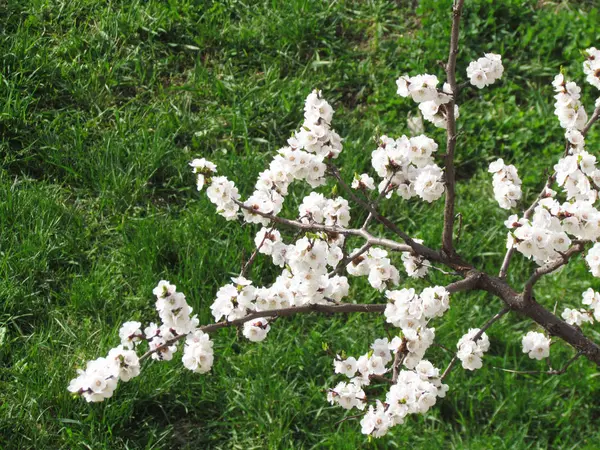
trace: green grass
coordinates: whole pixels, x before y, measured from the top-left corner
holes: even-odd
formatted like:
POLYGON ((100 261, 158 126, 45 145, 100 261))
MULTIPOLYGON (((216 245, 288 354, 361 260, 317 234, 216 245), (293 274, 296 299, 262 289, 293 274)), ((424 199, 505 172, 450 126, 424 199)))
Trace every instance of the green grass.
MULTIPOLYGON (((209 157, 248 195, 258 173, 301 121, 303 100, 314 87, 320 88, 336 110, 334 126, 346 140, 341 160, 345 177, 367 170, 374 135, 408 133, 406 118, 416 105, 395 95, 395 78, 403 73, 443 72, 436 62, 447 57, 451 0, 422 0, 415 11, 412 1, 355 0, 177 1, 10 0, 0 3, 0 68, 0 448, 72 449, 87 448, 471 448, 597 448, 600 437, 600 384, 596 367, 581 359, 563 377, 517 376, 494 367, 530 369, 541 367, 520 352, 520 337, 534 325, 516 316, 509 316, 489 330, 492 345, 482 370, 470 374, 459 368, 449 376, 450 392, 427 416, 412 418, 380 440, 367 441, 355 419, 336 424, 345 412, 326 403, 324 389, 335 382, 330 357, 321 350, 323 341, 336 350, 358 355, 387 331, 381 318, 358 316, 325 318, 308 316, 277 321, 264 344, 250 344, 229 329, 214 336, 216 359, 211 375, 192 375, 177 362, 147 365, 140 378, 121 386, 110 401, 92 405, 72 398, 65 388, 77 368, 116 345, 119 325, 126 320, 155 321, 151 290, 160 278, 168 279, 185 293, 204 324, 211 321, 209 309, 217 289, 239 270, 243 255, 251 252, 255 227, 223 221, 195 187, 187 162, 195 156, 209 157)), ((498 156, 519 167, 527 199, 533 199, 542 185, 543 173, 559 158, 563 133, 553 115, 551 80, 561 66, 581 84, 588 112, 598 92, 583 84, 580 50, 600 43, 600 12, 593 2, 556 2, 467 0, 459 59, 459 81, 464 81, 467 62, 490 50, 503 54, 506 70, 502 81, 484 90, 469 89, 462 95, 457 156, 458 210, 464 217, 459 251, 481 268, 496 272, 503 256, 506 213, 495 205, 487 165, 498 156)), ((502 308, 498 300, 481 294, 456 294, 447 316, 435 324, 439 342, 452 348, 459 336, 502 308)), ((580 257, 574 264, 540 283, 535 296, 550 308, 578 305, 584 288, 598 287, 580 257)), ((396 200, 385 203, 385 213, 432 247, 440 244, 442 201, 432 205, 396 200)), ((270 283, 277 271, 260 257, 250 274, 257 284, 270 283)), ((519 288, 534 266, 517 256, 509 280, 519 288)), ((352 298, 362 302, 381 301, 363 280, 353 280, 352 298)), ((561 343, 551 350, 556 368, 574 352, 561 343)), ((308 189, 296 185, 287 205, 289 212, 308 189)), ((433 348, 430 359, 442 367, 450 357, 433 348)), ((587 142, 590 152, 597 151, 600 133, 593 129, 587 142)), ((443 144, 444 134, 428 126, 427 133, 443 144)), ((452 279, 436 273, 426 282, 445 283, 452 279)), ((586 330, 592 338, 600 339, 598 331, 586 330)))

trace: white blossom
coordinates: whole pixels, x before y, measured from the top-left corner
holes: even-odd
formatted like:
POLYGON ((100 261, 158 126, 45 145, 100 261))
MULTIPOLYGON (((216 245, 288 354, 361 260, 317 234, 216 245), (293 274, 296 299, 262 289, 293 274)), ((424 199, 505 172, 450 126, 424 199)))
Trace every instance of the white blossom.
POLYGON ((266 337, 270 329, 267 319, 263 318, 257 318, 244 323, 243 331, 243 335, 248 339, 253 342, 258 342, 263 341, 266 337))
POLYGON ((537 332, 529 331, 522 339, 523 353, 528 353, 529 358, 540 360, 549 357, 549 349, 551 340, 541 333, 537 332))
POLYGON ((481 89, 494 83, 497 79, 501 78, 504 71, 504 68, 501 61, 501 55, 490 53, 486 53, 483 57, 471 62, 467 68, 467 75, 471 84, 481 89))

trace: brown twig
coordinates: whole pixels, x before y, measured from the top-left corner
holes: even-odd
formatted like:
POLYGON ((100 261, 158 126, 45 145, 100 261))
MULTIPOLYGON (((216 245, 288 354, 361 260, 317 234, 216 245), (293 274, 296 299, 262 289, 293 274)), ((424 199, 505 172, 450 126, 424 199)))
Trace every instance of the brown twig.
POLYGON ((244 265, 241 271, 240 275, 241 277, 245 277, 248 271, 252 265, 258 254, 260 250, 264 244, 269 235, 274 229, 275 227, 273 226, 266 232, 263 238, 260 243, 255 250, 254 250, 249 259, 244 265))
POLYGON ((444 212, 444 221, 442 237, 442 249, 446 254, 450 256, 454 255, 455 251, 453 243, 453 234, 455 215, 455 179, 454 156, 456 145, 456 120, 454 112, 455 101, 458 90, 456 78, 456 61, 458 50, 460 20, 464 3, 464 0, 455 0, 453 6, 453 14, 450 45, 448 60, 446 67, 447 81, 453 94, 450 102, 446 104, 446 119, 447 141, 445 163, 445 180, 446 192, 444 212))
MULTIPOLYGON (((385 304, 348 304, 324 305, 314 304, 303 306, 252 312, 241 318, 231 321, 224 321, 199 327, 200 330, 206 333, 210 333, 220 329, 242 325, 246 322, 257 318, 272 317, 286 317, 301 313, 317 312, 329 314, 342 313, 383 313, 387 305, 385 304)), ((166 342, 162 345, 154 349, 148 351, 140 357, 140 361, 146 359, 151 355, 173 344, 186 337, 183 333, 166 342)))
POLYGON ((564 253, 562 254, 560 258, 536 269, 526 283, 522 295, 524 300, 526 301, 530 300, 535 283, 545 275, 554 271, 567 264, 570 259, 576 255, 584 251, 585 247, 585 243, 581 241, 578 241, 564 253))
POLYGON ((568 369, 577 359, 583 355, 582 352, 579 352, 569 360, 567 362, 561 369, 556 370, 551 368, 546 371, 523 371, 517 370, 507 369, 496 367, 495 368, 503 371, 518 374, 536 374, 557 375, 561 375, 565 373, 568 369))

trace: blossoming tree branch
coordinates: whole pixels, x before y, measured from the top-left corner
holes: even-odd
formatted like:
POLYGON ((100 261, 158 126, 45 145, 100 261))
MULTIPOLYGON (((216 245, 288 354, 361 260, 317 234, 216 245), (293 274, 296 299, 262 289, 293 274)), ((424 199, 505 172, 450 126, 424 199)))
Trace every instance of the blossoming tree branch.
MULTIPOLYGON (((555 113, 565 131, 564 151, 536 200, 522 213, 507 217, 507 252, 498 274, 483 272, 462 256, 455 244, 455 152, 460 150, 457 134, 459 88, 472 85, 482 90, 501 78, 504 70, 500 54, 488 53, 466 67, 467 83, 458 84, 456 63, 460 21, 464 0, 454 0, 449 57, 445 64, 446 80, 441 87, 437 76, 425 74, 399 76, 397 93, 416 102, 424 119, 447 132, 445 157, 436 159, 438 144, 428 136, 381 137, 371 159, 372 171, 345 182, 335 162, 343 147, 341 137, 332 129, 333 110, 320 91, 314 91, 305 99, 304 122, 259 176, 253 194, 243 201, 233 181, 218 173, 216 164, 203 158, 191 161, 199 191, 204 191, 222 218, 258 225, 256 248, 238 276, 219 289, 211 309, 216 323, 201 326, 183 294, 167 281, 160 281, 154 290, 159 321, 144 326, 136 321, 125 322, 119 331, 120 345, 110 350, 107 356, 89 362, 69 384, 70 391, 93 403, 111 397, 119 382, 126 382, 139 375, 142 360, 170 361, 182 346, 184 367, 197 373, 208 373, 215 359, 209 334, 226 327, 241 327, 246 338, 254 342, 266 339, 273 319, 303 313, 378 313, 397 329, 396 337, 377 339, 361 357, 334 356, 333 368, 343 381, 328 389, 327 400, 341 408, 362 410, 362 433, 380 437, 411 414, 426 413, 449 389, 443 381, 459 360, 466 371, 480 369, 490 342, 485 331, 508 312, 528 317, 545 332, 528 332, 522 339, 523 351, 536 360, 548 358, 552 341, 562 340, 573 347, 573 357, 564 362, 562 369, 540 370, 549 374, 562 374, 581 356, 600 367, 600 347, 586 336, 583 326, 600 320, 600 294, 589 289, 583 293, 581 309, 565 309, 559 317, 535 300, 536 283, 544 276, 569 263, 573 257, 587 251, 585 259, 593 276, 600 277, 600 211, 596 208, 600 186, 600 171, 596 166, 596 157, 585 150, 585 136, 600 116, 600 99, 596 100, 593 113, 588 117, 577 84, 558 73, 552 84, 556 93, 555 113), (426 352, 435 342, 435 324, 441 322, 454 294, 476 290, 488 292, 500 300, 499 312, 478 328, 466 329, 448 362, 426 360, 426 352), (407 235, 402 226, 381 215, 379 204, 390 199, 400 201, 416 197, 430 204, 445 195, 441 249, 407 235), (304 198, 294 219, 279 216, 291 184, 305 182, 315 189, 324 184, 332 177, 346 197, 328 198, 315 191, 304 198), (390 252, 399 252, 407 277, 422 278, 432 269, 448 268, 461 279, 444 286, 427 287, 419 291, 400 287, 401 275, 390 259, 390 252), (282 269, 273 285, 258 287, 248 277, 249 268, 260 254, 282 269), (347 301, 351 277, 367 277, 370 286, 381 293, 382 303, 364 304, 347 301), (512 286, 505 280, 516 253, 534 261, 537 267, 523 286, 512 286), (369 215, 363 223, 352 226, 350 201, 369 215), (380 222, 397 240, 376 236, 370 231, 373 222, 380 222), (387 386, 387 393, 378 397, 370 389, 374 384, 387 386), (350 238, 363 244, 351 250, 347 244, 350 238), (293 230, 294 239, 285 239, 285 230, 293 230)), ((522 184, 516 168, 500 159, 490 164, 494 195, 501 209, 518 209, 522 184)), ((588 48, 583 68, 587 81, 600 90, 600 49, 588 48)))

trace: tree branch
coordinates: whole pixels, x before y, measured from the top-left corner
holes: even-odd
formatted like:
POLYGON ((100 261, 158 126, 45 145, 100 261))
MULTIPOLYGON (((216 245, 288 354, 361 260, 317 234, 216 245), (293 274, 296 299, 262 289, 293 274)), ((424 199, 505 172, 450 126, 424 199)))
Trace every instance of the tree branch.
POLYGON ((518 374, 537 374, 556 375, 560 375, 564 374, 573 363, 582 356, 582 352, 578 352, 577 354, 567 361, 567 362, 562 368, 557 370, 551 369, 547 371, 523 371, 507 369, 501 368, 497 368, 503 371, 518 374))
POLYGON ((246 205, 242 202, 238 200, 232 200, 242 208, 252 213, 271 220, 276 223, 305 231, 317 231, 334 234, 351 235, 364 238, 368 243, 392 249, 392 250, 404 252, 411 251, 411 247, 388 239, 375 237, 365 230, 359 229, 351 229, 335 226, 330 226, 313 223, 309 224, 294 220, 283 218, 269 213, 265 213, 254 209, 246 205))
POLYGON ((454 110, 458 88, 456 80, 456 60, 458 52, 458 44, 460 20, 464 3, 464 0, 455 0, 453 6, 453 15, 450 46, 448 60, 446 67, 447 82, 449 83, 452 94, 452 98, 450 102, 446 104, 446 118, 447 142, 445 162, 445 182, 446 192, 444 212, 444 222, 442 238, 442 249, 447 255, 452 256, 455 252, 453 244, 453 231, 455 216, 455 179, 454 156, 456 144, 456 121, 454 110))
MULTIPOLYGON (((198 329, 206 333, 210 333, 218 330, 222 328, 234 327, 243 324, 248 321, 258 318, 275 317, 285 317, 294 315, 300 313, 316 312, 329 314, 340 313, 382 313, 388 304, 353 304, 348 303, 344 304, 329 305, 315 304, 302 306, 252 312, 241 318, 231 321, 224 321, 199 327, 198 329)), ((140 361, 146 359, 153 354, 185 338, 187 334, 182 334, 166 342, 162 345, 154 349, 148 351, 140 357, 140 361)))
POLYGON ((416 242, 391 221, 381 214, 365 201, 359 198, 347 184, 340 175, 339 170, 336 166, 329 164, 328 167, 335 178, 352 199, 362 207, 373 215, 373 218, 382 224, 391 231, 398 235, 413 250, 418 254, 432 260, 444 263, 446 263, 446 259, 439 252, 416 242))
POLYGON ((584 242, 578 242, 570 248, 564 253, 562 254, 560 259, 551 262, 536 269, 525 285, 522 296, 525 301, 527 301, 531 298, 533 287, 543 276, 552 272, 567 264, 572 257, 582 252, 585 248, 584 242))

